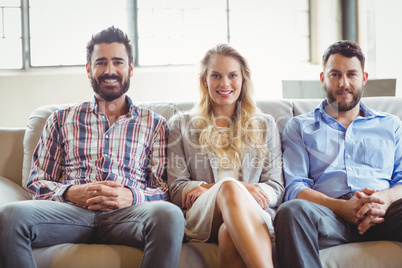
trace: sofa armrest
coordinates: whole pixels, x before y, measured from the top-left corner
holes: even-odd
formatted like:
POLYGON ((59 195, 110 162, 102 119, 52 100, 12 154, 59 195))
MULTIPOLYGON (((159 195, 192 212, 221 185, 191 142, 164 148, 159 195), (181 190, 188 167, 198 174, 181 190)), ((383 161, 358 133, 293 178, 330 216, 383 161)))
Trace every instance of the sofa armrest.
POLYGON ((0 176, 0 206, 4 205, 5 204, 17 201, 33 199, 31 197, 25 188, 23 188, 12 181, 4 177, 0 176))
POLYGON ((23 141, 25 132, 25 128, 0 128, 0 149, 1 147, 0 156, 0 176, 7 178, 12 181, 21 186, 22 180, 22 174, 23 152, 23 141))

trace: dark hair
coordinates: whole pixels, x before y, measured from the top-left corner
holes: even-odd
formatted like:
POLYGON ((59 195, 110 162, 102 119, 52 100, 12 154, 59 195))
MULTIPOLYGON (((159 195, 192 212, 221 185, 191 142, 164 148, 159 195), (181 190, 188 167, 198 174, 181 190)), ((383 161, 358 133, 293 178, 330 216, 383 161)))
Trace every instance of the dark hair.
POLYGON ((129 60, 130 64, 133 60, 133 48, 127 35, 123 31, 118 28, 112 26, 92 36, 91 40, 87 43, 86 49, 87 53, 87 63, 91 65, 91 59, 94 48, 94 46, 98 44, 105 43, 110 44, 115 42, 124 44, 125 45, 129 60))
POLYGON ((343 40, 335 43, 329 46, 325 52, 324 52, 322 60, 324 69, 330 56, 334 54, 340 54, 343 56, 351 58, 352 57, 357 57, 361 63, 362 70, 364 71, 365 59, 365 57, 359 45, 355 42, 347 40, 343 40))

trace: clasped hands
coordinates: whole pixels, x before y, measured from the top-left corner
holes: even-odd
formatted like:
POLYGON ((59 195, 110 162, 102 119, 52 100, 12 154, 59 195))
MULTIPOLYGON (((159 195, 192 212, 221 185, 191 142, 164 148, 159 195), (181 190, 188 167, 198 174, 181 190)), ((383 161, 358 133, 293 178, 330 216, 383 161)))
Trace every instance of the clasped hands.
POLYGON ((342 217, 349 222, 358 226, 359 233, 362 235, 371 227, 377 224, 384 222, 384 216, 389 206, 378 194, 375 190, 373 190, 366 188, 360 191, 356 191, 353 197, 344 203, 349 207, 343 210, 344 212, 342 217))
POLYGON ((95 210, 102 211, 106 212, 121 208, 127 207, 132 205, 133 199, 133 195, 130 189, 126 188, 121 184, 117 182, 113 181, 94 181, 96 182, 80 185, 74 185, 69 187, 64 194, 64 198, 68 201, 80 206, 87 208, 89 210, 95 210))

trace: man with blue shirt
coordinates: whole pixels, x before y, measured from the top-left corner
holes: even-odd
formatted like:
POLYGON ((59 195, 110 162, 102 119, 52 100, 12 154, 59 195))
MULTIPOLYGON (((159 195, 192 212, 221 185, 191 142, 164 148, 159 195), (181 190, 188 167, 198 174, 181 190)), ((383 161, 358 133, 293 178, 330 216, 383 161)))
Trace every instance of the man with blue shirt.
POLYGON ((339 41, 330 46, 323 55, 323 71, 319 76, 328 97, 312 112, 295 117, 289 121, 283 133, 283 158, 286 187, 285 202, 279 209, 275 219, 276 245, 280 267, 321 267, 319 250, 337 245, 354 242, 376 240, 389 240, 402 241, 402 122, 395 116, 371 110, 360 101, 368 75, 364 70, 365 57, 357 44, 350 41, 339 41))

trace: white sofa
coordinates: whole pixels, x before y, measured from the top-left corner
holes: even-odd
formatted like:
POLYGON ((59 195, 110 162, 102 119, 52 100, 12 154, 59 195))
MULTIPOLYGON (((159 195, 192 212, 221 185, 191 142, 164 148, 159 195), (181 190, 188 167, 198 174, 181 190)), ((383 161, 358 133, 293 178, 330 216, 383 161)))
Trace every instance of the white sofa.
MULTIPOLYGON (((43 106, 32 112, 26 128, 16 129, 0 128, 0 206, 10 202, 31 199, 23 187, 26 183, 31 163, 32 153, 35 148, 46 120, 53 111, 67 106, 67 104, 43 106)), ((84 268, 138 267, 142 256, 142 249, 124 246, 110 245, 64 244, 45 248, 37 248, 33 251, 38 268, 84 268)), ((338 246, 320 251, 320 255, 323 266, 328 268, 337 267, 402 267, 402 242, 378 241, 376 242, 355 243, 338 246)), ((259 101, 258 105, 264 113, 273 115, 281 132, 289 119, 293 116, 313 110, 322 100, 315 99, 307 100, 295 99, 293 100, 275 100, 259 101)), ((219 267, 219 256, 217 244, 195 243, 184 243, 179 266, 184 268, 213 267, 219 267)), ((397 115, 402 119, 402 99, 394 97, 376 97, 362 99, 369 107, 397 115)), ((190 109, 194 103, 137 103, 141 106, 157 112, 168 119, 176 112, 190 109)), ((18 258, 17 251, 14 258, 18 258)))

